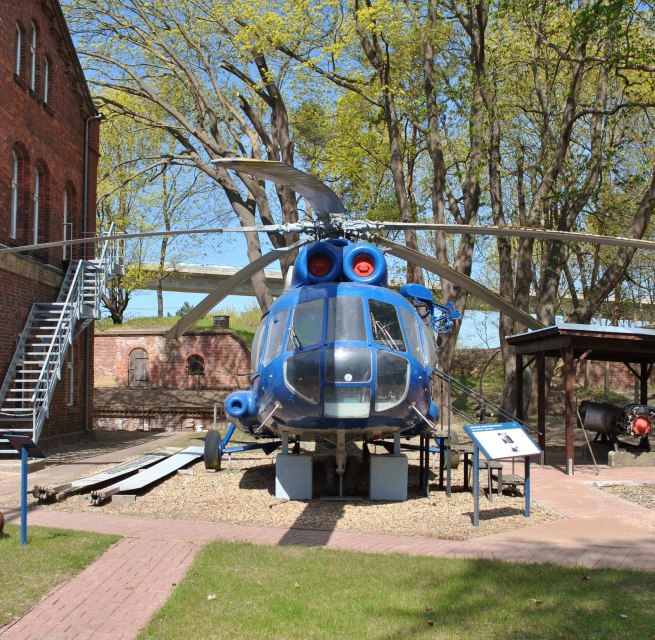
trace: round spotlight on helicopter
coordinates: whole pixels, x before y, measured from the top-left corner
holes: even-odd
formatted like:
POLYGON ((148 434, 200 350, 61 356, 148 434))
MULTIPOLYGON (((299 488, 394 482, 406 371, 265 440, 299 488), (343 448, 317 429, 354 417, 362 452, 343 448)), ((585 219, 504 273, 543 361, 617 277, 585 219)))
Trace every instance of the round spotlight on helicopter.
POLYGON ((386 286, 387 278, 387 265, 383 254, 378 248, 371 245, 360 245, 354 244, 344 248, 343 271, 344 278, 350 281, 365 284, 386 286))

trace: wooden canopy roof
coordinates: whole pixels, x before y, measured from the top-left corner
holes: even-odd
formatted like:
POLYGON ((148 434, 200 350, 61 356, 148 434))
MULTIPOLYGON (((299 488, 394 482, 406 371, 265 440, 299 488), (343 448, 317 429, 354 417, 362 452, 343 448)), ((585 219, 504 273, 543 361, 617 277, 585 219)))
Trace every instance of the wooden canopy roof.
POLYGON ((586 354, 586 359, 632 363, 655 363, 655 330, 649 329, 561 323, 550 327, 508 337, 506 342, 514 347, 517 355, 528 355, 543 354, 549 357, 561 357, 564 351, 571 351, 575 360, 586 354))

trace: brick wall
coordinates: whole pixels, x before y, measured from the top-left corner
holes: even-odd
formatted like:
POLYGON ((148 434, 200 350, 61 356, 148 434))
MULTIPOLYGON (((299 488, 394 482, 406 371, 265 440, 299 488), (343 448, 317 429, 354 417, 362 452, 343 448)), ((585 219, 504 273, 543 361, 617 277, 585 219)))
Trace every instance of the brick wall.
MULTIPOLYGON (((0 244, 11 246, 32 243, 34 238, 34 196, 36 170, 40 172, 38 241, 43 242, 64 239, 64 193, 68 192, 68 220, 72 225, 72 236, 80 237, 84 231, 95 234, 95 206, 99 133, 98 121, 88 121, 88 146, 87 223, 83 221, 85 127, 88 119, 96 114, 58 2, 54 0, 13 0, 0 2, 0 49, 5 53, 0 58, 0 228, 0 244), (11 238, 13 152, 20 158, 17 238, 11 238), (30 45, 32 24, 37 28, 35 90, 30 87, 31 74, 30 45), (22 28, 21 74, 16 75, 16 25, 22 28), (46 58, 48 70, 48 97, 44 100, 46 58)), ((0 256, 0 380, 3 379, 32 303, 56 300, 66 265, 63 260, 63 250, 59 248, 18 255, 0 256)), ((86 334, 74 342, 75 395, 72 407, 67 404, 67 368, 58 386, 42 438, 47 441, 84 431, 86 386, 93 383, 91 370, 84 370, 86 334)), ((68 259, 82 257, 84 251, 78 248, 68 252, 68 259)))
POLYGON ((250 352, 247 346, 237 334, 228 330, 201 330, 185 334, 179 341, 165 339, 163 334, 120 331, 96 334, 94 351, 95 383, 97 387, 116 386, 128 386, 130 355, 135 349, 143 349, 147 354, 148 388, 195 389, 228 389, 249 388, 248 377, 250 373, 250 352), (204 359, 204 375, 190 375, 187 370, 187 359, 195 354, 204 359))

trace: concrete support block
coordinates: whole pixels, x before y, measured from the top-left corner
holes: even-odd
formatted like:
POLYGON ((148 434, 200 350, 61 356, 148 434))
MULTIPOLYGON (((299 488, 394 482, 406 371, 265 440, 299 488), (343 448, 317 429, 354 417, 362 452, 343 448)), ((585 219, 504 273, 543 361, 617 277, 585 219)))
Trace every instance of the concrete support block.
POLYGON ((651 467, 655 466, 655 452, 639 451, 626 451, 620 450, 618 451, 610 451, 608 454, 608 466, 612 468, 625 467, 651 467))
POLYGON ((370 462, 369 495, 370 499, 375 500, 403 501, 407 500, 408 470, 408 460, 406 455, 371 455, 370 462))
POLYGON ((312 473, 312 467, 313 457, 310 455, 295 455, 291 454, 287 455, 279 454, 276 459, 276 498, 281 499, 304 500, 310 500, 313 496, 312 473))

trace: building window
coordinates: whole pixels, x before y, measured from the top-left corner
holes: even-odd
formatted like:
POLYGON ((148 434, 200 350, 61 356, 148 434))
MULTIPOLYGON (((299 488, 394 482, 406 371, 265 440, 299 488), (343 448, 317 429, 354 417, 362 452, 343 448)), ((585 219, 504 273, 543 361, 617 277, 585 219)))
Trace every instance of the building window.
POLYGON ((50 65, 49 60, 46 55, 43 59, 43 90, 42 94, 43 102, 47 104, 49 100, 50 76, 50 65))
POLYGON ((34 181, 33 204, 33 243, 38 245, 39 239, 39 219, 42 183, 41 171, 37 168, 35 171, 34 181))
POLYGON ((193 354, 187 359, 186 363, 187 375, 202 376, 205 374, 204 360, 203 357, 197 354, 193 354))
MULTIPOLYGON (((76 218, 76 192, 74 187, 71 183, 67 183, 64 190, 63 197, 63 225, 62 236, 64 240, 69 240, 73 239, 73 231, 74 229, 73 222, 76 218)), ((63 251, 62 258, 64 260, 74 259, 74 250, 72 246, 64 246, 62 250, 63 251)))
POLYGON ((11 208, 10 231, 10 237, 17 240, 19 209, 19 183, 20 161, 16 153, 12 152, 12 171, 11 194, 11 208))
POLYGON ((18 25, 16 25, 15 55, 15 74, 19 77, 22 73, 22 60, 23 38, 23 33, 22 28, 18 25))
POLYGON ((75 406, 75 368, 74 347, 74 343, 71 343, 69 354, 69 361, 67 367, 68 374, 67 379, 67 406, 75 406))
MULTIPOLYGON (((65 188, 64 192, 63 209, 63 240, 65 241, 71 239, 70 236, 69 209, 69 190, 65 188)), ((63 261, 68 259, 68 246, 64 245, 62 249, 63 252, 62 257, 63 261)))
POLYGON ((30 88, 32 91, 36 91, 37 85, 37 30, 36 26, 33 22, 32 25, 30 43, 30 88))
POLYGON ((148 386, 148 354, 144 349, 138 348, 132 351, 129 356, 129 364, 128 383, 130 387, 138 387, 143 388, 148 386))

